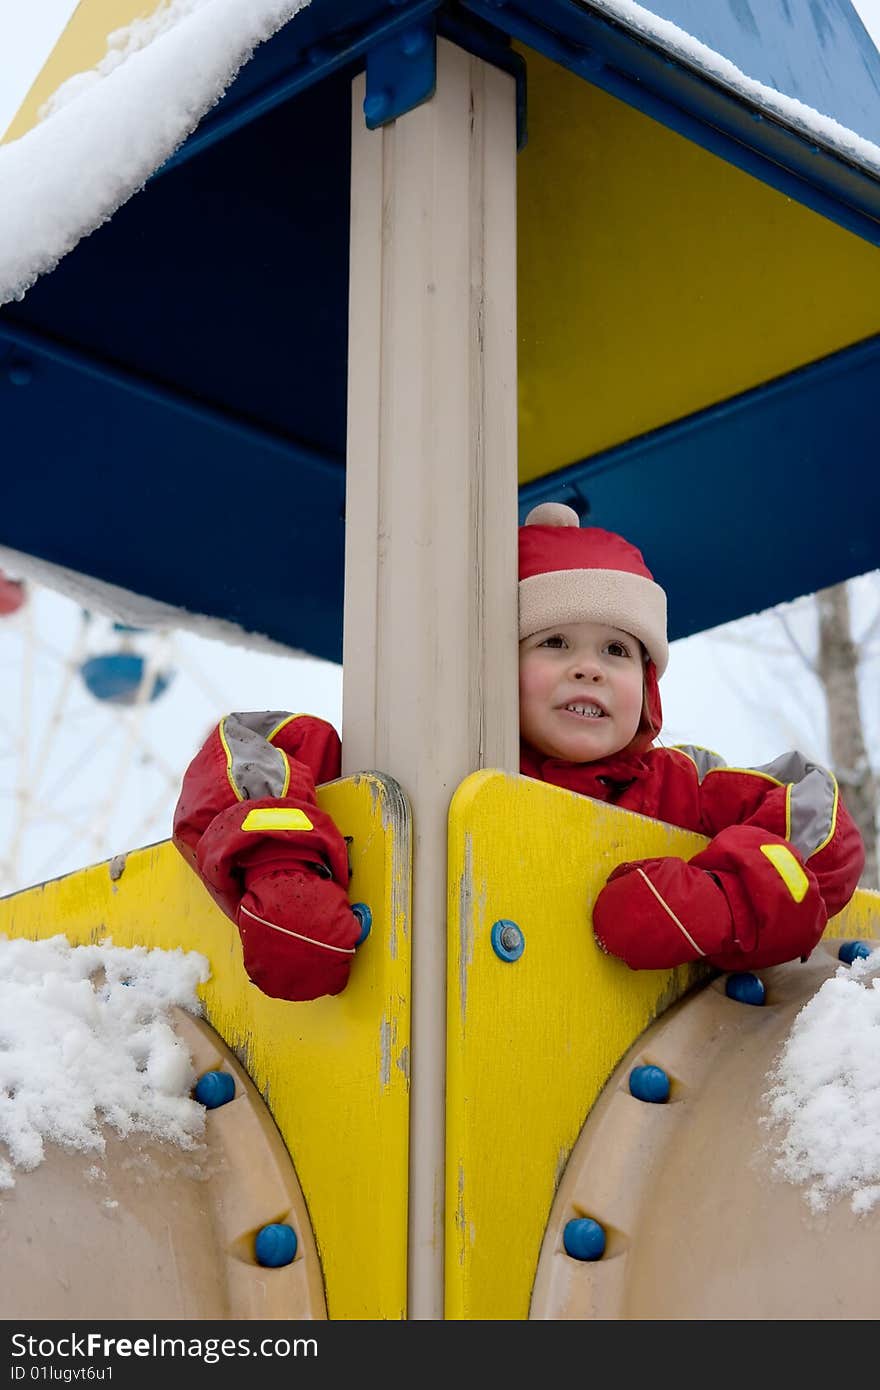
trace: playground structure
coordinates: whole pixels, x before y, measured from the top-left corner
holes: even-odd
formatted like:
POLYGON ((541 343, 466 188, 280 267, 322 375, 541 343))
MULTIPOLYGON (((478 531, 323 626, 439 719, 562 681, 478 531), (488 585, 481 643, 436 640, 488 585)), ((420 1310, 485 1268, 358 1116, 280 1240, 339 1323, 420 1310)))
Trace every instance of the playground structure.
MULTIPOLYGON (((724 979, 700 967, 638 973, 599 952, 588 929, 589 907, 619 854, 695 853, 701 838, 523 778, 486 770, 466 779, 452 800, 449 827, 450 877, 446 1120, 445 1317, 469 1320, 543 1318, 828 1318, 873 1315, 877 1213, 856 1218, 843 1201, 820 1219, 811 1216, 802 1191, 775 1179, 759 1122, 768 1070, 797 1011, 838 964, 837 941, 880 937, 880 895, 859 891, 809 961, 762 972, 767 997, 760 1007, 727 997, 724 979), (607 1250, 595 1263, 566 1254, 565 1226, 585 1216, 606 1232, 607 1250), (638 1101, 626 1087, 631 1068, 648 1063, 665 1068, 673 1089, 665 1105, 638 1101), (592 849, 578 871, 559 863, 558 844, 570 841, 592 849), (496 922, 517 927, 519 946, 499 950, 496 922)), ((0 900, 0 933, 38 938, 63 933, 76 944, 112 937, 114 944, 183 947, 207 954, 213 975, 203 990, 207 1023, 179 1018, 198 1075, 221 1069, 235 1077, 235 1099, 207 1114, 207 1152, 194 1163, 190 1153, 110 1138, 100 1187, 85 1177, 93 1159, 53 1149, 34 1173, 20 1173, 4 1202, 9 1317, 134 1317, 125 1271, 138 1256, 137 1317, 396 1319, 406 1317, 412 974, 410 927, 411 824, 407 803, 394 781, 366 775, 326 785, 318 797, 351 841, 353 899, 367 903, 373 921, 344 994, 296 1006, 264 997, 246 980, 237 934, 168 842, 0 900), (290 1266, 259 1268, 254 1242, 265 1223, 291 1226, 297 1250, 290 1266), (95 1279, 76 1278, 86 1260, 95 1279)))
MULTIPOLYGON (((739 1317, 804 1316, 799 1282, 778 1287, 779 1244, 805 1284, 824 1253, 793 1195, 763 1227, 776 1244, 730 1260, 728 1283, 658 1278, 658 1261, 683 1262, 634 1180, 649 1162, 671 1191, 690 1158, 671 1130, 717 1134, 721 1120, 698 1070, 720 1025, 749 1034, 749 1059, 730 1084, 753 1103, 785 1021, 835 957, 770 971, 762 1009, 719 996, 718 982, 693 971, 632 973, 595 949, 589 906, 613 863, 650 854, 696 852, 697 838, 517 777, 515 542, 517 512, 552 496, 640 544, 669 595, 674 638, 877 566, 871 404, 879 370, 878 170, 706 71, 611 4, 335 4, 316 0, 258 52, 221 104, 147 187, 0 318, 10 383, 2 408, 12 448, 51 461, 52 506, 24 468, 12 479, 1 543, 107 584, 226 619, 344 663, 344 778, 320 795, 353 847, 352 899, 368 904, 374 921, 344 995, 297 1007, 262 998, 244 979, 235 934, 166 843, 27 892, 0 902, 0 931, 197 948, 211 960, 205 1017, 263 1097, 293 1165, 279 1170, 284 1195, 234 1211, 243 1151, 231 1137, 218 1201, 223 1250, 251 1289, 255 1230, 284 1216, 297 1228, 296 1288, 258 1302, 210 1292, 228 1316, 326 1315, 331 1318, 729 1317, 729 1281, 740 1291, 739 1317), (286 545, 232 574, 215 542, 244 475, 286 505, 286 545), (107 470, 120 458, 153 484, 133 527, 108 526, 107 470), (641 1058, 668 1065, 674 1089, 666 1107, 620 1096, 621 1071, 641 1058), (575 1261, 563 1251, 566 1221, 586 1215, 607 1226, 608 1248, 599 1261, 575 1261), (126 275, 126 324, 111 313, 100 291, 111 271, 126 275), (205 239, 205 207, 222 208, 225 237, 205 239), (663 1153, 643 1136, 655 1119, 670 1132, 663 1153)), ((836 0, 829 95, 853 103, 830 113, 875 140, 854 73, 880 81, 877 56, 836 0)), ((877 895, 861 893, 829 928, 829 940, 878 937, 877 895)), ((857 1261, 871 1295, 870 1239, 835 1211, 836 1272, 857 1261)), ((825 101, 791 50, 790 98, 825 101)), ((24 1291, 21 1315, 67 1316, 63 1282, 53 1314, 24 1291)), ((236 1131, 240 1097, 210 1119, 236 1131)), ((689 1234, 717 1268, 711 1228, 689 1234)), ((740 66, 767 61, 741 32, 740 66)), ((655 9, 672 20, 697 11, 682 0, 655 9)), ((85 3, 71 21, 71 46, 89 21, 85 3)), ((191 1298, 176 1315, 206 1316, 191 1298)))

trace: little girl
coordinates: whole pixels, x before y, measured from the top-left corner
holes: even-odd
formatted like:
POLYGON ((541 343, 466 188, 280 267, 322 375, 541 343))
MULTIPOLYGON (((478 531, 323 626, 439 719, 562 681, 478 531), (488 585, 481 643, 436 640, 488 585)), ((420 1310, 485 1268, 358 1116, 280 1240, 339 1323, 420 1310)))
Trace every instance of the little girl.
MULTIPOLYGON (((809 956, 830 918, 849 902, 864 865, 864 848, 831 773, 792 751, 757 769, 728 768, 718 755, 698 747, 656 747, 662 720, 658 681, 667 666, 666 601, 637 548, 615 533, 581 526, 572 508, 552 503, 535 508, 519 531, 520 692, 521 773, 707 836, 710 844, 689 861, 673 856, 623 863, 613 871, 594 904, 593 928, 600 947, 636 969, 667 968, 702 958, 721 970, 748 970, 809 956)), ((340 776, 340 742, 330 724, 311 716, 263 712, 227 715, 215 728, 185 773, 172 827, 174 842, 241 933, 245 967, 251 980, 268 995, 297 1001, 340 992, 346 985, 360 929, 347 900, 348 868, 345 843, 331 820, 315 803, 315 785, 340 776)))

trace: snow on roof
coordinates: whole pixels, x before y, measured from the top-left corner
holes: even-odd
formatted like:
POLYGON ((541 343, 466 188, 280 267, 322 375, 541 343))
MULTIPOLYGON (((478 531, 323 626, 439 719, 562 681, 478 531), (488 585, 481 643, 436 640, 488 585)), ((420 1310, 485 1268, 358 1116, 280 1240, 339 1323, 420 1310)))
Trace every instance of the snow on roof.
POLYGON ((746 75, 732 62, 670 21, 660 17, 632 0, 588 0, 588 7, 622 23, 628 30, 652 41, 692 69, 716 81, 766 114, 776 117, 783 124, 872 173, 880 175, 880 147, 827 115, 746 75))
POLYGON ((84 608, 121 622, 148 629, 159 630, 175 629, 198 634, 237 647, 245 647, 281 656, 306 655, 298 650, 278 642, 265 634, 248 630, 231 621, 193 612, 134 592, 97 578, 13 549, 0 545, 0 570, 11 578, 29 580, 70 598, 84 608))
MULTIPOLYGON (((254 50, 308 4, 309 0, 171 0, 155 13, 109 35, 107 54, 95 68, 65 81, 44 109, 41 121, 19 139, 0 148, 0 305, 21 298, 40 275, 50 271, 78 242, 112 216, 179 147, 221 96, 254 50)), ((677 26, 630 0, 590 0, 591 8, 606 14, 809 138, 873 173, 880 174, 880 148, 830 117, 745 75, 731 62, 677 26)))
POLYGON ((78 242, 111 217, 178 148, 225 91, 257 45, 273 35, 309 2, 305 0, 172 0, 153 15, 110 34, 106 55, 93 71, 77 74, 62 85, 44 109, 39 123, 19 139, 0 147, 0 304, 21 298, 40 275, 50 271, 78 242))

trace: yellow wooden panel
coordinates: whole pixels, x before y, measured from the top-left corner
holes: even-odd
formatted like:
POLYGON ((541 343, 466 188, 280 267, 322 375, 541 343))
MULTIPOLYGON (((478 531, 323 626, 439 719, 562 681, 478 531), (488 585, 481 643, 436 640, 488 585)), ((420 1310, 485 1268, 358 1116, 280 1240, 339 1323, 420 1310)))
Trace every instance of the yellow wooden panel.
POLYGON ((866 242, 707 152, 536 53, 522 49, 528 64, 528 143, 519 157, 517 206, 520 481, 527 481, 734 395, 880 331, 880 252, 866 242))
POLYGON ((855 894, 847 907, 830 920, 822 936, 829 938, 844 938, 871 942, 880 938, 880 895, 877 891, 860 889, 855 894))
POLYGON ((292 1157, 310 1213, 324 1275, 330 1319, 399 1319, 405 1316, 408 1130, 411 835, 408 806, 396 782, 369 772, 319 788, 318 802, 351 841, 351 900, 368 903, 374 916, 371 934, 358 950, 348 987, 341 995, 305 1003, 289 1003, 264 997, 244 974, 238 935, 169 841, 129 854, 119 877, 120 861, 111 861, 0 900, 0 934, 37 939, 61 933, 75 944, 111 938, 117 946, 141 945, 201 951, 209 959, 213 976, 202 989, 208 1021, 238 1055, 269 1106, 292 1157))
MULTIPOLYGON (((446 1316, 458 1319, 526 1319, 541 1244, 557 1184, 589 1110, 621 1056, 664 1009, 711 972, 704 965, 638 973, 598 949, 589 926, 593 902, 612 867, 625 860, 669 854, 689 858, 707 843, 702 837, 526 778, 485 770, 465 779, 452 800, 449 824, 449 952, 447 1028, 446 1316), (525 936, 525 951, 516 962, 503 962, 491 948, 490 929, 499 918, 515 921, 525 936)), ((829 925, 827 935, 880 936, 880 895, 863 894, 829 925)))

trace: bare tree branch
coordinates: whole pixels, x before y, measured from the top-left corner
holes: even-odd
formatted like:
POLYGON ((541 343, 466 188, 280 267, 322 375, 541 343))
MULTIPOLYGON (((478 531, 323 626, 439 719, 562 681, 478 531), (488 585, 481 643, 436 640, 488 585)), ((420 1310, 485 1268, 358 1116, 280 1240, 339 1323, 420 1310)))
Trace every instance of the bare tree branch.
POLYGON ((816 663, 806 653, 792 629, 787 616, 777 612, 776 616, 785 633, 792 648, 799 657, 808 671, 816 677, 820 678, 816 663))
POLYGON ((877 841, 877 781, 868 756, 861 714, 858 680, 858 651, 852 637, 847 583, 843 582, 817 593, 816 598, 819 620, 819 672, 826 696, 832 767, 837 776, 842 797, 858 827, 865 845, 866 861, 861 881, 862 886, 874 888, 878 885, 877 841))

